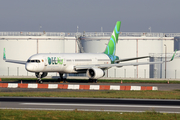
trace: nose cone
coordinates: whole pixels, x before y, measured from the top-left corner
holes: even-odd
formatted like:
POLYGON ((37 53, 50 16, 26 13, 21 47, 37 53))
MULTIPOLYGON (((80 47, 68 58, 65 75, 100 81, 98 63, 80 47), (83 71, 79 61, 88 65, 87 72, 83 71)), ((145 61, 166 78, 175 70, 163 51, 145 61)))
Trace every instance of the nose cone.
POLYGON ((25 68, 27 71, 32 72, 33 72, 34 68, 32 64, 28 63, 26 63, 25 68))

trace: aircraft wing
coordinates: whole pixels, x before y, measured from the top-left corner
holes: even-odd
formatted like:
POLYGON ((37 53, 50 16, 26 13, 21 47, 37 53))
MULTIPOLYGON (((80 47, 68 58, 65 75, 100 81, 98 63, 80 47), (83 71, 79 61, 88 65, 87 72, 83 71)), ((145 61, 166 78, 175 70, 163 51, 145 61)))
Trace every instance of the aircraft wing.
POLYGON ((103 64, 89 65, 79 65, 74 67, 76 71, 77 69, 77 71, 80 70, 86 70, 91 68, 94 67, 102 69, 104 69, 104 70, 112 67, 116 67, 131 66, 145 65, 150 64, 161 64, 165 61, 161 61, 157 62, 148 62, 134 63, 126 63, 112 64, 103 64))
POLYGON ((6 59, 5 47, 4 49, 3 56, 3 61, 4 59, 6 63, 7 62, 19 64, 24 64, 25 66, 26 62, 27 61, 15 60, 6 59))
POLYGON ((169 62, 173 60, 175 56, 177 50, 176 50, 171 59, 172 60, 167 61, 163 61, 153 62, 142 62, 136 63, 138 62, 132 63, 121 63, 117 64, 119 63, 113 64, 102 64, 88 65, 84 65, 74 66, 74 69, 78 71, 79 70, 85 70, 89 69, 93 67, 99 68, 104 70, 112 67, 116 67, 131 66, 145 65, 152 64, 161 64, 165 62, 169 62))
POLYGON ((129 58, 117 60, 114 62, 117 63, 127 61, 140 59, 147 58, 151 57, 149 56, 145 56, 141 57, 129 58))
POLYGON ((19 64, 24 64, 25 66, 26 62, 26 61, 15 60, 5 59, 5 62, 7 62, 19 64))

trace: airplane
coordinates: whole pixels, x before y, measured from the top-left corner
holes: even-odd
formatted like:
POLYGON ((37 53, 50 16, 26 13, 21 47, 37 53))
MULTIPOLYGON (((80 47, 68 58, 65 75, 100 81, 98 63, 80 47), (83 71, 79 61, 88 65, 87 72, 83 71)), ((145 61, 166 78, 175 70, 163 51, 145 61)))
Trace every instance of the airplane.
MULTIPOLYGON (((63 79, 63 74, 74 73, 86 73, 86 74, 89 79, 89 81, 97 82, 97 80, 105 75, 105 70, 106 70, 112 67, 134 66, 140 65, 151 64, 161 64, 164 62, 170 62, 168 61, 151 62, 135 63, 122 63, 122 62, 134 60, 139 59, 148 58, 149 56, 138 57, 132 58, 123 59, 119 59, 119 57, 115 55, 116 51, 116 44, 118 41, 119 33, 120 31, 121 21, 117 21, 117 22, 113 31, 113 32, 104 52, 102 53, 41 53, 33 55, 26 61, 23 61, 6 59, 5 48, 4 49, 3 59, 7 62, 21 64, 25 65, 25 69, 30 72, 34 72, 36 77, 37 77, 39 83, 43 83, 42 82, 41 78, 43 78, 47 76, 48 72, 58 72, 60 76, 60 79, 65 81, 65 79, 63 79)), ((174 59, 175 52, 174 54, 170 61, 174 59)))

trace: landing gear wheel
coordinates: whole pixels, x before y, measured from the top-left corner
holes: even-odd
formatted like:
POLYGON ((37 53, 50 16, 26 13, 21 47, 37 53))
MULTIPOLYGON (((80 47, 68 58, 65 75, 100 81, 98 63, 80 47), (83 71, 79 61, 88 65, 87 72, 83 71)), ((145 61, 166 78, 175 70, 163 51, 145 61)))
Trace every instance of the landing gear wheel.
POLYGON ((41 79, 40 80, 39 78, 38 83, 42 84, 43 83, 41 79))
POLYGON ((57 82, 61 82, 61 79, 59 78, 58 77, 57 82))
POLYGON ((89 79, 89 82, 92 83, 94 82, 94 79, 89 79))
POLYGON ((63 73, 59 73, 60 77, 60 81, 63 81, 63 83, 66 83, 66 78, 63 78, 63 73))
POLYGON ((95 78, 94 83, 97 83, 97 79, 96 80, 95 78))
POLYGON ((66 78, 64 78, 63 81, 63 83, 66 83, 66 78))

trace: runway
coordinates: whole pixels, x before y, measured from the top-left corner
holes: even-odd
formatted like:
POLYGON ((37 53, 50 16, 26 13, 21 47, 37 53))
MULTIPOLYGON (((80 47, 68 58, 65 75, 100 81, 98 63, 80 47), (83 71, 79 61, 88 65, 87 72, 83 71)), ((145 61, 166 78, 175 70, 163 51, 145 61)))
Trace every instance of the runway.
POLYGON ((90 111, 106 111, 125 112, 136 112, 153 111, 171 113, 180 113, 180 100, 161 100, 141 99, 110 99, 90 98, 48 98, 40 97, 36 98, 32 97, 0 97, 0 109, 21 109, 40 110, 71 110, 90 111))

